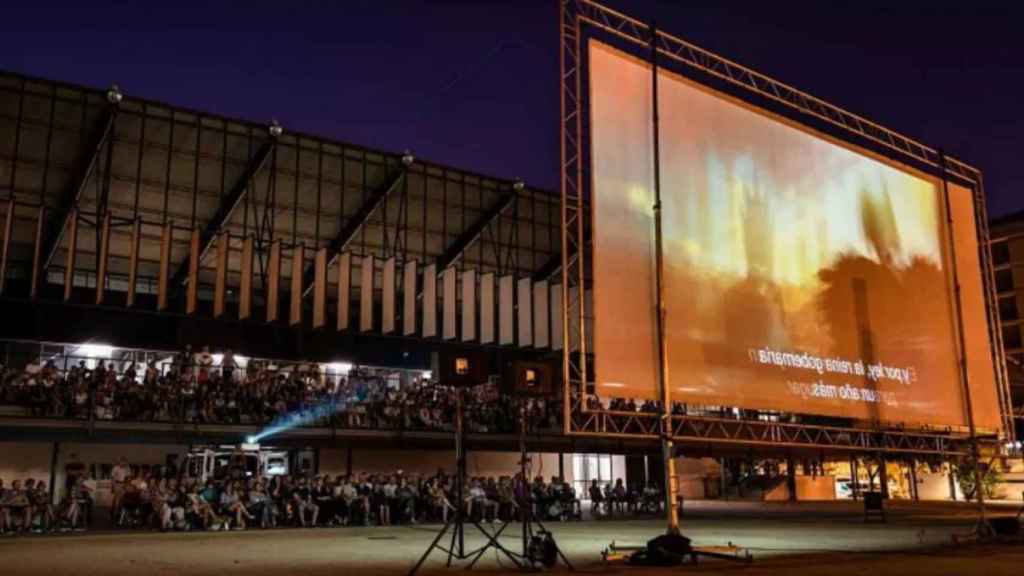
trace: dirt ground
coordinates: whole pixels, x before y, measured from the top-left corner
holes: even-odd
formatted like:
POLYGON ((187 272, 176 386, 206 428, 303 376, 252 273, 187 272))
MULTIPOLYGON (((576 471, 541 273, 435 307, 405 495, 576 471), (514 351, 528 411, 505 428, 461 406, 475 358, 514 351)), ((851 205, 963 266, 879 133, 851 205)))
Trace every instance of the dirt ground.
MULTIPOLYGON (((912 575, 1020 574, 1024 563, 1024 546, 1018 544, 952 545, 952 535, 969 533, 975 519, 970 507, 945 504, 896 505, 889 509, 889 523, 865 523, 858 507, 852 503, 788 504, 694 502, 684 515, 682 530, 699 546, 723 546, 730 542, 749 550, 755 559, 750 565, 711 560, 670 571, 756 574, 912 575)), ((210 533, 177 533, 115 532, 0 538, 0 573, 7 575, 70 574, 87 575, 271 575, 406 574, 439 530, 437 526, 258 530, 210 533)), ((602 563, 601 553, 613 540, 620 544, 641 544, 663 530, 658 520, 613 520, 548 524, 578 572, 610 574, 627 573, 658 573, 668 571, 602 563)), ((476 568, 487 573, 511 573, 509 562, 489 550, 476 568)), ((446 573, 440 551, 425 564, 422 574, 446 573)), ((518 524, 512 524, 501 542, 513 549, 518 548, 518 524)), ((471 527, 467 531, 467 549, 484 543, 471 527)))

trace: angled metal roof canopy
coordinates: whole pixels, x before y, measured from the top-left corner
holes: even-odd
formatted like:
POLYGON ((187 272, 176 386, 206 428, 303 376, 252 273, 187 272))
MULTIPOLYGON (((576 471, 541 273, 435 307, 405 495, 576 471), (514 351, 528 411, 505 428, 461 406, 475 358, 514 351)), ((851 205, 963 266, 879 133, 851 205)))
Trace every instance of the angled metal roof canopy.
POLYGON ((438 257, 436 261, 438 269, 442 270, 450 266, 457 261, 470 246, 477 240, 490 224, 497 220, 503 212, 514 204, 524 187, 521 181, 516 181, 513 185, 511 190, 504 195, 489 209, 481 214, 478 220, 469 227, 438 257))
MULTIPOLYGON (((329 261, 328 266, 334 263, 338 256, 354 238, 366 222, 404 178, 412 161, 405 160, 412 157, 405 155, 401 166, 390 171, 383 183, 373 191, 354 215, 346 222, 328 248, 329 261)), ((303 277, 303 297, 307 296, 312 289, 314 268, 311 264, 305 271, 303 277)))
MULTIPOLYGON (((262 144, 245 169, 238 177, 227 196, 225 196, 213 217, 202 231, 200 237, 200 256, 200 262, 212 247, 217 234, 229 221, 234 212, 245 197, 254 179, 266 164, 277 143, 277 138, 281 131, 275 131, 272 126, 270 139, 262 144)), ((188 274, 188 261, 181 263, 173 277, 170 285, 175 288, 186 282, 188 274)))
POLYGON ((43 256, 43 270, 48 268, 57 252, 66 229, 74 207, 79 203, 90 177, 94 171, 101 151, 112 133, 121 97, 113 88, 108 94, 109 104, 96 120, 88 138, 88 144, 83 150, 83 155, 77 164, 68 186, 63 192, 54 211, 44 228, 42 247, 40 252, 43 256))

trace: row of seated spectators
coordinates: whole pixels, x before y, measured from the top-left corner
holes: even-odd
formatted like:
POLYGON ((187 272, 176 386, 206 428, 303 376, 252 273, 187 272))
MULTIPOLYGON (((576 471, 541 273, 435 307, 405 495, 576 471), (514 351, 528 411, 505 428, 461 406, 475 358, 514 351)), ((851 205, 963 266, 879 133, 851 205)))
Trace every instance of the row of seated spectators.
MULTIPOLYGON (((34 362, 21 369, 0 367, 0 404, 23 406, 36 416, 135 421, 180 421, 192 423, 267 424, 288 419, 304 424, 329 425, 346 428, 450 430, 454 423, 455 389, 435 384, 419 372, 352 367, 343 374, 329 374, 315 364, 278 365, 269 361, 249 361, 243 370, 228 349, 215 366, 213 355, 205 348, 197 354, 186 348, 170 363, 152 361, 143 366, 132 362, 77 359, 65 367, 52 360, 34 362)), ((515 403, 497 402, 494 386, 482 386, 467 392, 465 409, 467 429, 472 432, 512 433, 518 422, 515 403)), ((535 429, 556 429, 560 424, 558 403, 537 398, 528 401, 529 421, 535 429)))
POLYGON ((0 478, 0 535, 12 535, 31 531, 36 532, 83 530, 87 526, 92 504, 91 491, 84 479, 73 482, 64 498, 55 506, 53 496, 44 481, 32 479, 12 481, 8 488, 0 478))
MULTIPOLYGON (((275 476, 267 479, 237 478, 199 482, 192 478, 169 479, 133 477, 126 482, 117 498, 115 520, 119 526, 159 528, 163 530, 216 530, 283 527, 374 526, 445 522, 459 504, 454 478, 442 472, 430 477, 410 476, 397 472, 393 474, 358 474, 351 476, 275 476)), ((465 480, 462 504, 471 519, 486 522, 508 522, 518 518, 524 502, 520 479, 511 477, 493 478, 472 477, 465 480)), ((536 499, 535 509, 546 517, 553 512, 561 520, 579 517, 579 503, 570 486, 555 479, 549 484, 538 479, 528 485, 536 499)))
MULTIPOLYGON (((435 384, 422 372, 355 367, 333 374, 314 363, 282 365, 271 361, 250 360, 242 367, 230 350, 215 356, 207 347, 196 353, 188 347, 171 360, 143 362, 77 359, 37 360, 21 368, 0 366, 0 405, 20 406, 37 416, 106 420, 266 425, 275 421, 354 428, 421 430, 452 430, 455 410, 455 389, 435 384)), ((518 420, 515 403, 496 402, 497 390, 488 384, 468 391, 465 406, 467 429, 472 432, 514 433, 518 420)), ((603 399, 589 394, 586 408, 622 413, 659 414, 660 402, 617 398, 603 399)), ((532 399, 527 401, 531 429, 558 430, 561 426, 561 401, 532 399)), ((686 404, 673 403, 673 414, 687 414, 686 404)), ((710 415, 737 417, 732 409, 710 415)))
MULTIPOLYGON (((123 459, 111 470, 111 523, 118 527, 184 531, 287 527, 370 526, 446 522, 459 502, 455 478, 441 470, 429 477, 402 474, 356 474, 352 476, 329 476, 283 475, 266 478, 247 477, 244 473, 225 474, 222 478, 202 480, 164 468, 144 471, 128 466, 123 459)), ((547 482, 540 475, 525 483, 519 474, 513 477, 472 477, 465 479, 461 503, 470 519, 488 523, 520 520, 525 506, 530 506, 534 517, 546 521, 579 520, 584 512, 573 486, 554 476, 547 482)), ((82 476, 69 479, 67 493, 57 506, 43 481, 14 481, 8 489, 0 479, 0 534, 83 530, 92 523, 94 482, 82 476)), ((620 479, 613 485, 594 482, 588 490, 593 518, 630 513, 658 513, 660 492, 651 486, 643 490, 627 490, 620 479)))

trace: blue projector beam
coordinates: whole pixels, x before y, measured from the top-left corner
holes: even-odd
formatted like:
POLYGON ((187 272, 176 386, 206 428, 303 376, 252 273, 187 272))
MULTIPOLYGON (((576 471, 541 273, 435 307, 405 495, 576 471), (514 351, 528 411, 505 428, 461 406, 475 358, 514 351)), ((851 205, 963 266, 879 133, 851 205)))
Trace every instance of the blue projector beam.
POLYGON ((329 417, 336 413, 345 409, 349 405, 347 401, 331 398, 320 403, 277 417, 267 426, 257 434, 246 438, 247 443, 256 444, 266 438, 297 427, 329 417))

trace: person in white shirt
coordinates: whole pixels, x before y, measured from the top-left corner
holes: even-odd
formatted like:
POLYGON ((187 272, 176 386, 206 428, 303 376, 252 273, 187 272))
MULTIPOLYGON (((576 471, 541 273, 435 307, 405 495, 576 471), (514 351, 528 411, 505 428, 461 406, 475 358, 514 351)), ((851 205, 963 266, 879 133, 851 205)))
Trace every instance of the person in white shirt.
POLYGON ((208 346, 204 346, 201 351, 195 355, 194 362, 199 368, 200 380, 206 380, 210 375, 210 369, 213 364, 213 358, 208 346))
POLYGON ((112 512, 112 518, 116 519, 119 518, 123 497, 126 490, 126 485, 131 476, 131 469, 125 457, 121 457, 111 471, 112 512))
POLYGON ((490 522, 492 522, 498 511, 498 503, 488 498, 482 484, 479 479, 475 478, 471 480, 469 492, 466 498, 467 514, 472 519, 475 506, 479 506, 482 520, 488 518, 487 510, 491 510, 490 522))

